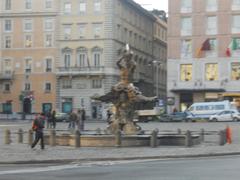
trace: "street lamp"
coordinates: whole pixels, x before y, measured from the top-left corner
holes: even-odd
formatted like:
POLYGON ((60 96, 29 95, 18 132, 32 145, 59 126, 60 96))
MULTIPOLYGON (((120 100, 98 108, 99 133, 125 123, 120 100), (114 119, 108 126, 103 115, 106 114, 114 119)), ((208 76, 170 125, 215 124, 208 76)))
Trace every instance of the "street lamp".
POLYGON ((159 67, 163 64, 161 62, 157 60, 153 60, 150 64, 150 65, 155 66, 156 66, 156 78, 155 76, 156 82, 155 81, 156 85, 156 95, 158 99, 159 96, 159 74, 158 76, 159 72, 159 67))

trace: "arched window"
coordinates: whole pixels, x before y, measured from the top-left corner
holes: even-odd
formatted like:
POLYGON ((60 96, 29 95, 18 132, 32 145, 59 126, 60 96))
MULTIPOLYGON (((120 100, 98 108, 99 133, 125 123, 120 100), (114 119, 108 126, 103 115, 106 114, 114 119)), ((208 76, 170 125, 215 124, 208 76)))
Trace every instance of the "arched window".
POLYGON ((77 50, 77 66, 81 67, 85 67, 88 63, 86 62, 88 61, 87 57, 88 59, 87 54, 87 49, 84 47, 79 47, 77 50))
POLYGON ((93 65, 94 67, 98 67, 101 66, 101 58, 103 49, 99 47, 95 46, 97 47, 92 48, 92 57, 93 65))
POLYGON ((71 49, 67 47, 63 49, 62 48, 63 60, 63 64, 65 68, 69 68, 71 65, 72 53, 72 49, 71 49))

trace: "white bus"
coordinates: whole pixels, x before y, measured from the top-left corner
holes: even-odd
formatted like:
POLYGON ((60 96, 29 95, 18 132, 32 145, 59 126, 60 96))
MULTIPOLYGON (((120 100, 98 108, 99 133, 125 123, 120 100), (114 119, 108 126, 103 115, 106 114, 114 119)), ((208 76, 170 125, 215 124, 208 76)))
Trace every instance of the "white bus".
POLYGON ((227 100, 223 101, 213 102, 201 102, 192 104, 187 110, 189 112, 196 118, 207 118, 207 119, 212 115, 216 113, 220 112, 224 110, 237 109, 236 106, 227 100))

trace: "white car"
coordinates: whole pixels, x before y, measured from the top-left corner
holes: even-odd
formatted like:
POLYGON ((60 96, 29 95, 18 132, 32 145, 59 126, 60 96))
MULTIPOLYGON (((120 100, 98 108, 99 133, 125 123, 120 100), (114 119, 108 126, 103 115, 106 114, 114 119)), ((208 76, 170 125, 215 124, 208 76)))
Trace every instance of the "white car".
POLYGON ((239 112, 236 110, 225 110, 223 111, 222 111, 213 115, 210 116, 209 121, 240 121, 240 112, 239 112))

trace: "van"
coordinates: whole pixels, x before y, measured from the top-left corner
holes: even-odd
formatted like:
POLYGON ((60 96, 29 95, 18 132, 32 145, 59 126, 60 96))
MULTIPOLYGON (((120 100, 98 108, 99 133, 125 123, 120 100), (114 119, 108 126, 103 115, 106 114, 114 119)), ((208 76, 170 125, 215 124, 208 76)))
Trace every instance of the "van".
POLYGON ((216 113, 220 112, 224 110, 228 110, 232 109, 236 110, 236 106, 227 100, 223 101, 213 102, 201 102, 192 104, 187 110, 188 111, 193 114, 194 117, 196 118, 200 118, 209 119, 210 116, 216 113))

